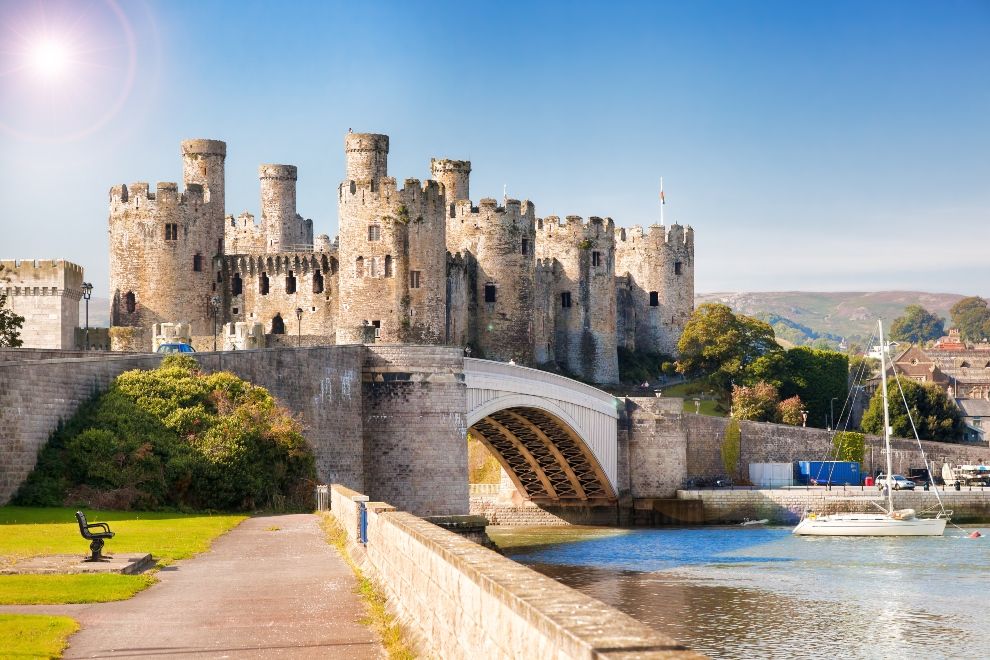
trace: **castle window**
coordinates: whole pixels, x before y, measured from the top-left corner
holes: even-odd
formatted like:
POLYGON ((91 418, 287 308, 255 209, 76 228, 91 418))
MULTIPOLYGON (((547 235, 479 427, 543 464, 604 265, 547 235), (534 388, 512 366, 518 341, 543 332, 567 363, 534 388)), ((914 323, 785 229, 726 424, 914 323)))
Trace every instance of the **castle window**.
POLYGON ((676 275, 681 275, 682 273, 682 262, 678 262, 680 261, 674 263, 674 271, 676 275))
POLYGON ((485 284, 485 303, 492 303, 496 302, 496 286, 494 282, 490 282, 485 284))
POLYGON ((288 271, 285 282, 285 288, 287 294, 292 294, 296 292, 296 278, 294 275, 293 271, 288 271))
POLYGON ((313 275, 313 293, 322 293, 324 289, 324 279, 321 271, 315 271, 313 275))
POLYGON ((375 328, 374 335, 376 339, 381 337, 381 320, 371 320, 371 325, 375 328))
POLYGON ((202 272, 202 255, 197 253, 193 258, 193 272, 202 272))
POLYGON ((380 225, 370 225, 368 228, 368 241, 380 241, 380 225))
POLYGON ((360 256, 355 259, 355 269, 354 273, 356 277, 360 278, 364 276, 364 258, 360 256))
POLYGON ((221 283, 223 282, 223 278, 222 273, 221 271, 217 271, 217 276, 216 281, 217 283, 221 283))
MULTIPOLYGON (((233 307, 232 309, 232 313, 233 315, 237 315, 239 312, 239 308, 237 307, 233 307)), ((233 326, 232 327, 233 329, 233 326)))
POLYGON ((231 284, 231 291, 232 295, 241 295, 243 292, 243 283, 241 277, 239 273, 234 273, 231 284))
POLYGON ((277 313, 272 320, 271 334, 285 334, 285 325, 280 313, 277 313))
POLYGON ((263 272, 259 278, 259 291, 260 295, 267 295, 269 292, 269 279, 266 273, 263 272))
POLYGON ((410 288, 415 289, 420 288, 420 271, 410 271, 410 288))
POLYGON ((456 215, 456 204, 452 202, 449 206, 449 213, 450 217, 455 217, 456 215))
POLYGON ((388 278, 393 276, 393 268, 392 259, 391 255, 386 255, 384 261, 384 277, 388 278))
POLYGON ((561 308, 569 308, 572 306, 571 297, 571 292, 561 292, 561 308))
POLYGON ((165 241, 174 241, 178 239, 177 224, 175 223, 165 223, 165 241))
POLYGON ((128 292, 125 296, 125 308, 127 313, 131 314, 135 313, 136 307, 136 298, 134 292, 128 292))
POLYGON ((527 255, 529 251, 529 238, 521 238, 521 255, 527 255))
POLYGON ((597 267, 601 265, 601 251, 592 251, 592 266, 597 267))
POLYGON ((650 302, 649 303, 651 307, 655 307, 659 306, 659 295, 657 291, 649 291, 649 298, 650 302))

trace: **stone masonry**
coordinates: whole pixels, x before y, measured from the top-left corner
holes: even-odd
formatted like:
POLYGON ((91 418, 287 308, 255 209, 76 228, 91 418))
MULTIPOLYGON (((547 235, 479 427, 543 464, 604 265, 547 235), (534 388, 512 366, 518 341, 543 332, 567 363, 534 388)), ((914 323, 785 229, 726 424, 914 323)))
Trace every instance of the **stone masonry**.
POLYGON ((433 158, 430 163, 432 180, 405 179, 401 187, 388 171, 389 136, 349 132, 345 137, 346 173, 338 188, 339 236, 333 242, 325 234, 314 237, 313 223, 296 212, 297 167, 283 163, 259 166, 261 217, 227 215, 224 203, 226 143, 215 140, 187 140, 181 144, 184 190, 174 183, 117 185, 110 190, 111 342, 115 350, 148 351, 152 346, 151 326, 165 322, 190 324, 193 345, 201 350, 211 348, 215 331, 228 323, 261 323, 269 346, 282 344, 281 335, 300 334, 310 345, 343 343, 363 334, 361 326, 373 326, 376 341, 471 347, 473 356, 533 365, 554 364, 586 380, 608 384, 618 379, 617 347, 672 354, 694 302, 693 230, 677 225, 620 229, 608 218, 538 217, 533 202, 484 198, 476 206, 470 201, 470 161, 433 158))
POLYGON ((25 319, 20 338, 25 348, 72 349, 76 347, 75 330, 79 325, 79 302, 82 296, 83 270, 81 266, 62 260, 2 260, 0 264, 0 292, 7 294, 7 306, 25 319))

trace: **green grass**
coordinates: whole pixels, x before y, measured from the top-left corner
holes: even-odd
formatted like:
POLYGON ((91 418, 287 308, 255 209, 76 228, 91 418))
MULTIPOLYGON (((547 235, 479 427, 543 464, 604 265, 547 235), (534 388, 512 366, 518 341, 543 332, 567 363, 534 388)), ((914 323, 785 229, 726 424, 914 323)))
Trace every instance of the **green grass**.
POLYGON ((155 583, 156 579, 150 575, 92 574, 85 575, 10 575, 0 576, 0 605, 20 605, 86 603, 103 602, 128 599, 138 592, 155 583))
MULTIPOLYGON (((104 554, 125 553, 149 553, 161 564, 167 564, 207 550, 215 538, 228 531, 245 519, 245 515, 218 515, 151 512, 99 512, 86 510, 88 522, 108 522, 116 537, 106 542, 104 554)), ((38 508, 9 506, 0 508, 0 564, 9 564, 26 557, 60 554, 78 554, 81 560, 89 551, 89 543, 80 536, 73 508, 38 508)), ((146 575, 99 574, 95 575, 0 575, 0 604, 48 604, 101 602, 126 599, 154 583, 155 577, 146 575)))
MULTIPOLYGON (((701 415, 727 417, 727 412, 717 408, 717 401, 709 399, 702 399, 699 411, 701 415)), ((683 412, 692 414, 696 413, 695 401, 691 398, 685 398, 683 404, 683 412)))
POLYGON ((8 615, 0 614, 0 646, 4 658, 59 658, 66 647, 68 636, 77 630, 79 626, 73 619, 61 616, 23 615, 8 615))
MULTIPOLYGON (((107 541, 104 554, 148 552, 162 564, 189 557, 208 549, 215 538, 231 529, 245 519, 245 515, 219 515, 152 512, 118 512, 85 510, 88 522, 108 522, 116 537, 107 541)), ((74 516, 75 510, 70 508, 38 508, 9 506, 0 508, 0 561, 23 557, 58 554, 87 554, 89 544, 81 536, 74 516)))

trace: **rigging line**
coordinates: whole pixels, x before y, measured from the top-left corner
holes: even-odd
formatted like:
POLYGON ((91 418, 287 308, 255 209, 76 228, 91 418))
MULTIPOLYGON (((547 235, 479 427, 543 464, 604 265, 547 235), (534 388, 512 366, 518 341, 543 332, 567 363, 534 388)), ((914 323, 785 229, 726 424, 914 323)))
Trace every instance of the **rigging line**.
MULTIPOLYGON (((900 380, 896 373, 896 369, 894 369, 894 378, 897 385, 913 432, 923 459, 925 463, 929 481, 934 485, 934 478, 928 461, 907 402, 905 393, 901 385, 900 380)), ((933 491, 943 513, 945 513, 945 507, 936 487, 933 491)), ((887 475, 888 479, 892 475, 887 475)))

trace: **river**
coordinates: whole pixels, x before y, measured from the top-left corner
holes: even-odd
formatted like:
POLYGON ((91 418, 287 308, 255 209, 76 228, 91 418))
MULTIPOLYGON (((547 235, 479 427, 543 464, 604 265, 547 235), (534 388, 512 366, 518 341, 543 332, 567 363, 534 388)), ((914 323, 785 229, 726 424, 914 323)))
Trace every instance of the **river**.
POLYGON ((713 658, 790 658, 815 656, 849 658, 953 658, 990 656, 990 615, 986 609, 990 591, 990 536, 976 539, 965 538, 975 527, 961 531, 950 527, 944 537, 890 538, 795 537, 788 527, 707 527, 620 530, 603 528, 489 528, 490 535, 508 557, 609 604, 713 658))

